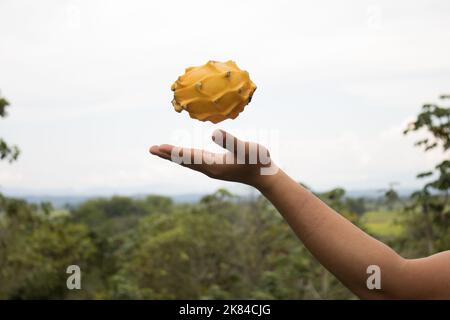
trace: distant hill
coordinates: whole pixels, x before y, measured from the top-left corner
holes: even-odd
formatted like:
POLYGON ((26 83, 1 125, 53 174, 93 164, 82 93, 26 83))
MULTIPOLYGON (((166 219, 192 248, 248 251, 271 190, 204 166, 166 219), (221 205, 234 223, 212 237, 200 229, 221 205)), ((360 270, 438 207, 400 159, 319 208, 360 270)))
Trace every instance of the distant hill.
MULTIPOLYGON (((357 198, 361 197, 368 198, 377 198, 383 196, 385 191, 383 191, 379 189, 363 189, 359 190, 346 190, 346 196, 348 197, 357 198)), ((400 197, 408 197, 417 189, 396 189, 396 190, 400 197)))
MULTIPOLYGON (((101 197, 109 197, 113 195, 78 195, 74 196, 68 195, 39 195, 15 194, 10 194, 6 193, 7 196, 21 198, 31 203, 50 202, 56 208, 63 208, 68 205, 71 206, 76 206, 89 199, 101 197)), ((383 192, 375 189, 363 189, 359 190, 346 190, 346 197, 359 198, 361 197, 374 199, 383 196, 383 192)), ((194 194, 182 194, 169 196, 177 203, 194 203, 199 201, 205 194, 194 194)), ((411 189, 398 189, 397 191, 401 197, 407 197, 415 190, 411 189)), ((130 195, 134 198, 141 198, 147 196, 144 194, 130 195)), ((245 198, 249 195, 242 195, 245 198)))
POLYGON ((35 195, 29 196, 24 195, 26 196, 16 196, 19 198, 25 199, 27 202, 32 203, 50 202, 55 208, 63 208, 67 205, 74 206, 76 206, 85 201, 94 197, 86 196, 45 196, 47 195, 39 196, 35 195))
MULTIPOLYGON (((90 196, 68 196, 34 195, 6 195, 11 197, 23 199, 30 203, 34 203, 38 204, 43 202, 47 202, 51 203, 54 207, 58 209, 63 208, 67 206, 76 206, 90 199, 97 198, 104 198, 109 196, 98 196, 94 195, 90 196)), ((174 202, 179 203, 194 203, 199 201, 204 195, 202 194, 183 194, 179 195, 171 196, 174 202)), ((141 198, 146 196, 144 195, 134 195, 130 197, 137 198, 141 198)))

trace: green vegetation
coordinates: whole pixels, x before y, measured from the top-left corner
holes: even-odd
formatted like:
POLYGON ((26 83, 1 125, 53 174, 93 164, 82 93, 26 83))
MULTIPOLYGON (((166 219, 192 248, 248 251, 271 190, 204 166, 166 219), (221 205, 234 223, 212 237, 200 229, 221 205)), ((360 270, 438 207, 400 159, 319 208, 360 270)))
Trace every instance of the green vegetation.
MULTIPOLYGON (((6 160, 10 162, 16 161, 18 157, 20 152, 17 146, 12 146, 7 144, 5 140, 0 137, 0 161, 2 160, 6 160)), ((0 96, 0 118, 6 117, 7 115, 6 109, 9 105, 9 102, 4 98, 0 96)))
MULTIPOLYGON (((0 259, 0 298, 64 298, 117 299, 211 299, 234 298, 291 299, 316 298, 353 298, 352 294, 318 264, 300 243, 276 211, 264 198, 260 197, 253 201, 246 201, 222 189, 194 204, 175 204, 169 198, 154 196, 138 199, 123 197, 90 200, 71 210, 69 214, 54 210, 47 204, 31 205, 19 200, 2 197, 0 204, 0 245, 2 249, 0 259), (65 288, 65 268, 72 264, 80 265, 83 276, 83 291, 70 291, 65 288)), ((325 199, 331 194, 343 194, 342 189, 322 195, 325 199)), ((333 199, 335 204, 340 204, 344 198, 333 199)), ((357 220, 357 215, 347 211, 348 215, 357 220)))
MULTIPOLYGON (((167 197, 151 196, 140 199, 117 197, 89 200, 69 211, 53 209, 48 203, 33 205, 20 200, 1 197, 0 210, 0 298, 24 298, 153 299, 214 299, 237 298, 283 299, 328 298, 351 299, 356 298, 318 263, 305 249, 269 202, 262 197, 248 201, 221 189, 193 204, 175 204, 167 197), (80 265, 83 290, 67 290, 65 268, 72 264, 80 265)), ((336 189, 319 195, 325 201, 352 221, 376 237, 403 246, 403 238, 408 239, 407 249, 418 243, 409 237, 405 224, 405 213, 384 211, 354 212, 351 208, 355 199, 347 198, 343 189, 336 189)), ((385 207, 385 198, 367 200, 371 207, 385 207)))
POLYGON ((400 212, 392 211, 371 211, 364 214, 361 220, 362 224, 365 226, 367 231, 372 235, 386 238, 391 237, 397 237, 401 235, 405 232, 404 227, 401 222, 402 216, 400 212))

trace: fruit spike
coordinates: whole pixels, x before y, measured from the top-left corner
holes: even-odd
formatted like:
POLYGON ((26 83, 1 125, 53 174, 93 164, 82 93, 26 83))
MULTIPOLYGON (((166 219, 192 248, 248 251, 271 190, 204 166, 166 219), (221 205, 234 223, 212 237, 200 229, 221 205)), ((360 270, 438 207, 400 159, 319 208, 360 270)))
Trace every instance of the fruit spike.
POLYGON ((189 113, 190 117, 202 121, 210 121, 214 123, 220 122, 226 119, 235 119, 239 114, 251 100, 253 94, 256 89, 256 85, 252 82, 247 71, 241 70, 233 61, 221 62, 211 60, 204 65, 197 67, 190 67, 185 69, 185 73, 171 86, 171 90, 174 91, 174 98, 172 102, 175 111, 180 112, 184 109, 189 113))

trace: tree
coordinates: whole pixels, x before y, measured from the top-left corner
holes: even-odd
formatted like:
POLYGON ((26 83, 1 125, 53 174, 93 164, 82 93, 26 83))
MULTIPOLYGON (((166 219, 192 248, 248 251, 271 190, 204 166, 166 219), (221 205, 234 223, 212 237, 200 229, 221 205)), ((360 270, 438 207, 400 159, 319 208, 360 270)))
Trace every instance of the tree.
MULTIPOLYGON (((5 160, 11 162, 15 161, 18 158, 20 151, 17 146, 13 145, 13 146, 8 145, 4 139, 0 138, 0 160, 5 160)), ((7 116, 6 108, 9 106, 9 102, 4 98, 0 96, 0 118, 3 118, 7 116)))
POLYGON ((379 191, 383 193, 383 198, 384 202, 389 210, 394 210, 396 206, 396 204, 401 204, 401 199, 398 193, 395 188, 395 186, 399 184, 395 182, 390 182, 388 188, 384 189, 380 189, 379 191))
MULTIPOLYGON (((425 152, 429 151, 436 148, 441 147, 444 154, 450 150, 450 107, 442 106, 435 104, 426 104, 422 106, 422 111, 418 116, 416 120, 408 124, 407 128, 404 131, 405 134, 423 129, 426 129, 431 136, 420 140, 415 143, 416 146, 423 146, 425 152)), ((423 188, 428 190, 430 188, 441 191, 448 195, 450 187, 450 158, 446 158, 436 166, 433 170, 417 174, 417 178, 423 178, 430 177, 434 175, 437 176, 434 180, 427 183, 423 188)), ((450 99, 450 96, 446 95, 442 95, 440 100, 450 99)))
MULTIPOLYGON (((405 134, 425 129, 429 137, 420 140, 415 143, 416 146, 423 147, 426 152, 440 147, 444 154, 444 159, 431 170, 417 174, 418 179, 430 178, 430 180, 424 185, 423 189, 413 193, 411 198, 412 202, 406 209, 411 214, 410 231, 419 239, 424 238, 426 239, 424 251, 428 254, 447 249, 449 237, 450 225, 449 193, 450 189, 450 160, 447 153, 450 149, 450 107, 434 104, 425 104, 422 108, 422 112, 418 115, 416 120, 410 123, 404 131, 405 134)), ((440 100, 450 99, 449 95, 441 95, 440 100)))
POLYGON ((79 298, 92 297, 91 292, 87 291, 73 291, 67 290, 66 283, 67 274, 64 272, 69 265, 76 264, 82 268, 83 272, 88 271, 96 252, 96 248, 87 226, 85 225, 71 222, 68 216, 60 215, 51 215, 45 211, 52 209, 47 204, 39 205, 28 204, 24 201, 0 196, 0 299, 60 299, 72 296, 79 298))

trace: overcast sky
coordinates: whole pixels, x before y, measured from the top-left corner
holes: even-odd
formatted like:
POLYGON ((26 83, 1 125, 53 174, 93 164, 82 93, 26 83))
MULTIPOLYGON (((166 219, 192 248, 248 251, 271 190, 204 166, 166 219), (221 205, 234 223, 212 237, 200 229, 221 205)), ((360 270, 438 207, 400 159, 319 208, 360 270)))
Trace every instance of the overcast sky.
POLYGON ((415 116, 424 102, 434 102, 441 93, 450 93, 450 1, 398 1, 160 1, 60 0, 48 1, 0 0, 0 90, 12 104, 9 117, 0 121, 0 136, 19 145, 23 153, 15 164, 0 164, 0 192, 33 194, 152 193, 172 194, 209 192, 220 186, 246 191, 243 187, 210 179, 149 155, 148 148, 151 144, 182 143, 218 150, 208 139, 215 127, 222 128, 247 139, 262 141, 269 145, 281 165, 290 175, 318 190, 340 186, 350 189, 378 189, 395 180, 403 189, 418 186, 415 174, 434 165, 443 156, 437 153, 424 154, 412 145, 416 137, 404 137, 401 132, 407 122, 415 116), (209 60, 230 60, 249 72, 258 88, 251 103, 237 119, 214 125, 193 120, 185 113, 178 114, 172 109, 170 85, 188 66, 201 65, 209 60))

